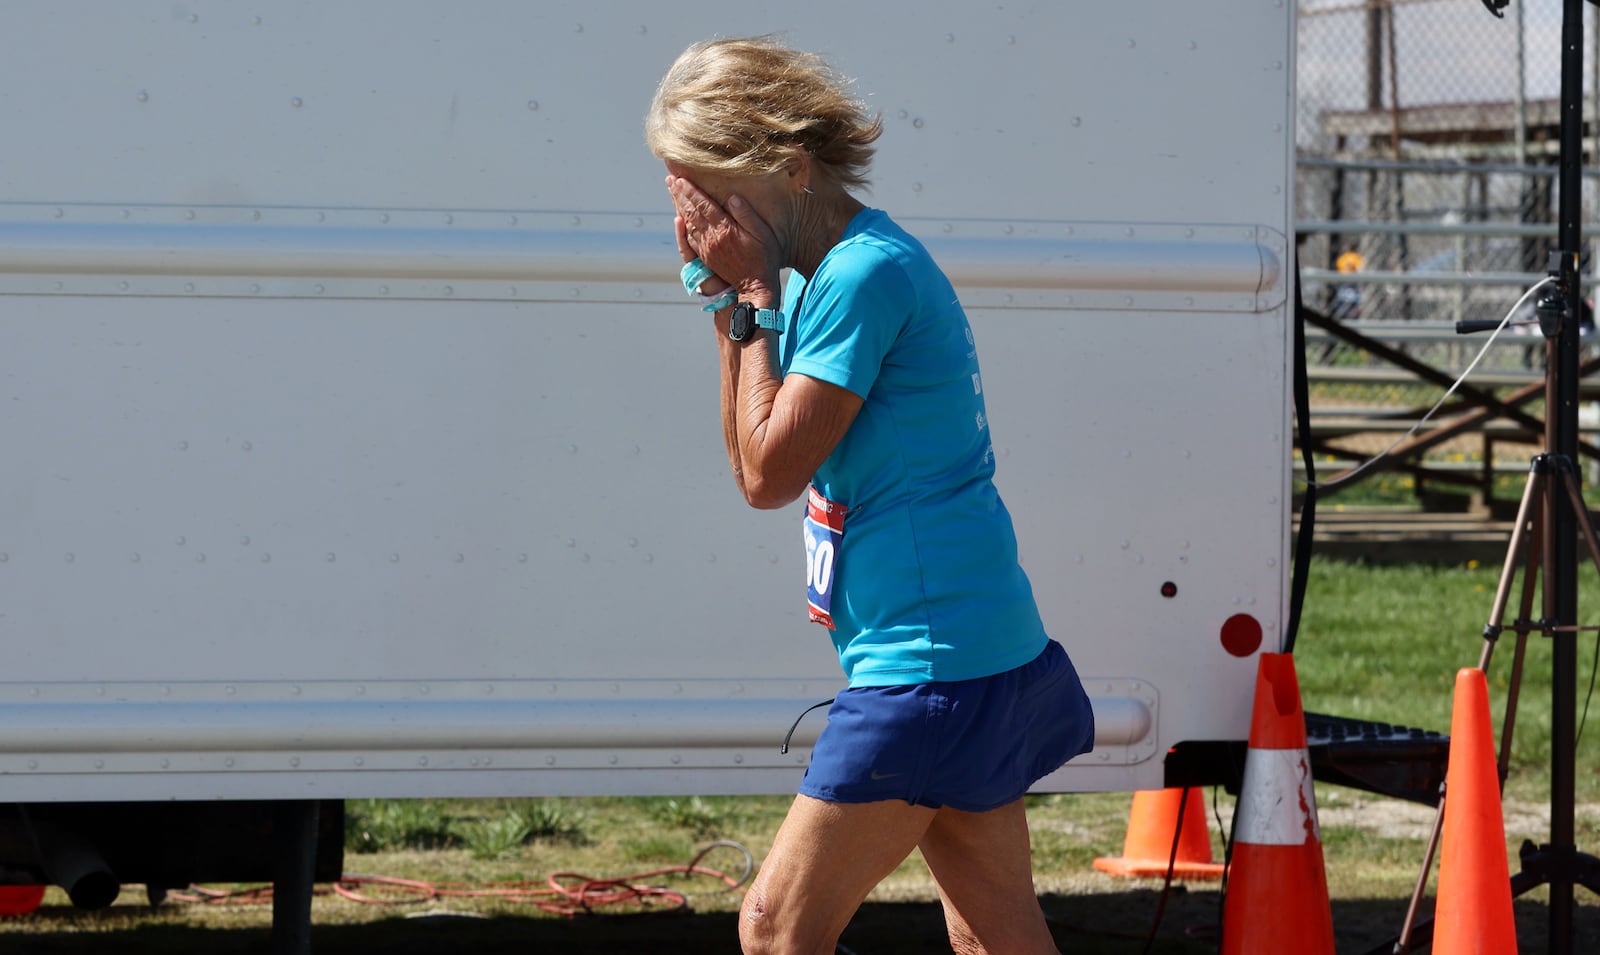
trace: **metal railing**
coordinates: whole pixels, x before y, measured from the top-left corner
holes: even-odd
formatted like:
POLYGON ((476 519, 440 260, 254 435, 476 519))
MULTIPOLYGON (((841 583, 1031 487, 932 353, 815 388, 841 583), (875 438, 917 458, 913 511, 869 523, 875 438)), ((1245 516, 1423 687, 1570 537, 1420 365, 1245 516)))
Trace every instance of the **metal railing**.
MULTIPOLYGON (((1500 321, 1544 277, 1556 241, 1552 166, 1480 162, 1308 157, 1298 162, 1297 231, 1302 289, 1308 317, 1307 362, 1312 391, 1313 434, 1305 438, 1318 453, 1348 465, 1395 441, 1446 389, 1484 346, 1484 337, 1455 335, 1456 321, 1500 321)), ((1417 477, 1477 486, 1491 497, 1496 461, 1496 445, 1514 442, 1537 445, 1541 439, 1544 340, 1537 327, 1534 301, 1526 300, 1485 353, 1471 379, 1426 428, 1402 442, 1389 459, 1368 471, 1403 470, 1417 477), (1463 453, 1474 462, 1470 469, 1459 467, 1463 453)), ((1599 230, 1586 232, 1581 256, 1584 288, 1592 294, 1599 230)), ((1585 170, 1584 220, 1591 223, 1600 202, 1600 170, 1585 170)), ((1600 396, 1599 381, 1581 389, 1586 401, 1600 396)), ((1585 332, 1592 333, 1592 309, 1585 307, 1585 332)), ((1517 448, 1516 461, 1526 464, 1525 448, 1517 448)), ((1585 444, 1585 456, 1600 450, 1585 444)))

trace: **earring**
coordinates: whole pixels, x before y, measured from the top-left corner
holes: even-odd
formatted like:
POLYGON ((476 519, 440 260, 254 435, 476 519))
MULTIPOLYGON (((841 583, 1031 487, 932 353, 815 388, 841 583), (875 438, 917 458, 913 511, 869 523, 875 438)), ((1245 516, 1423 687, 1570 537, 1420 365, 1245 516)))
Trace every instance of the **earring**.
POLYGON ((816 194, 808 187, 810 186, 803 185, 802 188, 803 193, 809 196, 816 194))

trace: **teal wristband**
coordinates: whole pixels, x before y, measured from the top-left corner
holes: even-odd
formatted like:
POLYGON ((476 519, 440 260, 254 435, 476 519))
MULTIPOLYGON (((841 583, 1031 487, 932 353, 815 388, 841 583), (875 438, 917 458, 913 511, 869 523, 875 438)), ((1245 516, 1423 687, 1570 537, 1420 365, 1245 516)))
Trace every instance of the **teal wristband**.
POLYGON ((706 302, 702 309, 707 312, 716 312, 730 307, 736 303, 738 295, 737 289, 731 286, 722 292, 712 296, 703 296, 706 302))
POLYGON ((684 264, 680 272, 680 276, 686 292, 691 295, 698 294, 699 287, 709 278, 716 274, 700 258, 696 257, 689 262, 684 264))

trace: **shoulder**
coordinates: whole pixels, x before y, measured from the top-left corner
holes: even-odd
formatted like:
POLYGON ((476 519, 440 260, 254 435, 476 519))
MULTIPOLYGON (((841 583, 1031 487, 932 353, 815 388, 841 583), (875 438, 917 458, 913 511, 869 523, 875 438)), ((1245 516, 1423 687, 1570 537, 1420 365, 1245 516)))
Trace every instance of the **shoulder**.
POLYGON ((918 242, 879 210, 864 210, 843 239, 824 258, 810 284, 818 289, 829 288, 848 294, 852 291, 875 296, 914 297, 918 275, 928 254, 918 242))
POLYGON ((861 212, 841 241, 824 261, 825 266, 837 258, 837 264, 879 265, 894 264, 903 268, 912 267, 929 258, 927 251, 919 241, 881 210, 869 208, 861 212))

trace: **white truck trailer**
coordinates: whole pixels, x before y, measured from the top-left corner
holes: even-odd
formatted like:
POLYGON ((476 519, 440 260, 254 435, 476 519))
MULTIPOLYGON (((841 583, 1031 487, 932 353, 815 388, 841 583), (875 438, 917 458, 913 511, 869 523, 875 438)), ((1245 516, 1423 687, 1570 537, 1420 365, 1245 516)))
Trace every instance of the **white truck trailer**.
POLYGON ((0 41, 0 448, 0 877, 53 879, 91 905, 125 882, 257 877, 272 842, 302 847, 278 874, 306 873, 319 829, 318 877, 338 873, 340 800, 362 797, 792 792, 823 718, 803 721, 786 756, 777 745, 793 719, 842 683, 826 634, 806 621, 798 511, 751 512, 734 491, 719 435, 712 330, 679 286, 663 172, 642 143, 642 116, 657 79, 684 45, 711 35, 770 33, 829 57, 885 120, 869 199, 923 237, 960 291, 978 339, 1003 492, 1047 623, 1085 675, 1099 724, 1095 749, 1040 783, 1053 791, 1159 789, 1174 745, 1245 739, 1257 655, 1283 640, 1290 499, 1288 369, 1292 297, 1293 5, 1283 0, 1002 5, 689 3, 170 0, 110 3, 13 0, 0 41))

